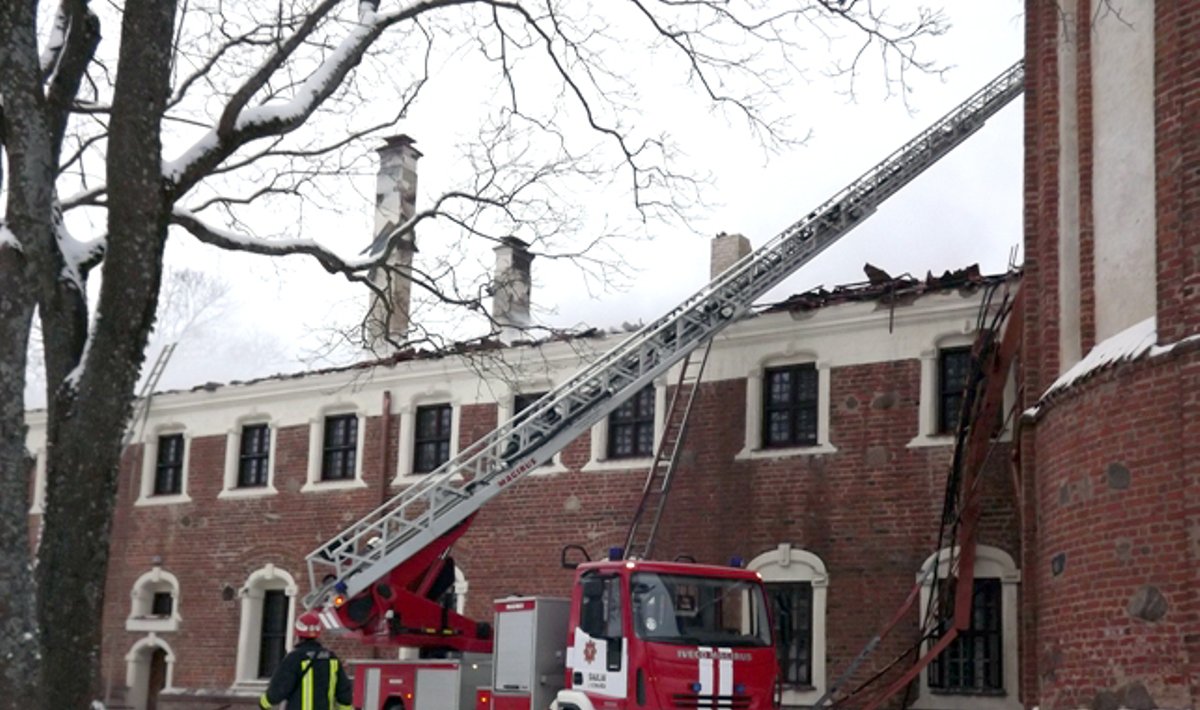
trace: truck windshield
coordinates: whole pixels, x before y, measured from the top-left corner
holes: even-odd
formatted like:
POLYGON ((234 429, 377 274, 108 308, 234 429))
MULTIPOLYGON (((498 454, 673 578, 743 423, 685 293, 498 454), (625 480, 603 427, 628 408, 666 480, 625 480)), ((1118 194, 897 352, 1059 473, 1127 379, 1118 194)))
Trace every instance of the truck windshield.
POLYGON ((637 572, 631 578, 631 598, 635 632, 642 640, 687 645, 710 646, 771 646, 771 636, 762 585, 750 581, 713 577, 637 572))

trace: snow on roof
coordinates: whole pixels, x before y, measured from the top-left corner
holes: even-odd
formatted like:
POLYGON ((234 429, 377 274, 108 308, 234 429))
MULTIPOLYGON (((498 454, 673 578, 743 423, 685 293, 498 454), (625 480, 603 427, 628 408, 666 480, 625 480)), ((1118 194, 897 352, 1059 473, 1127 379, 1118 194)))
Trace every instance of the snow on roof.
POLYGON ((1086 356, 1058 378, 1039 398, 1039 405, 1027 411, 1025 416, 1036 416, 1040 409, 1041 403, 1097 372, 1124 362, 1128 362, 1144 357, 1154 357, 1166 354, 1182 344, 1200 340, 1200 333, 1167 345, 1157 345, 1157 334, 1156 317, 1152 316, 1096 344, 1086 356))

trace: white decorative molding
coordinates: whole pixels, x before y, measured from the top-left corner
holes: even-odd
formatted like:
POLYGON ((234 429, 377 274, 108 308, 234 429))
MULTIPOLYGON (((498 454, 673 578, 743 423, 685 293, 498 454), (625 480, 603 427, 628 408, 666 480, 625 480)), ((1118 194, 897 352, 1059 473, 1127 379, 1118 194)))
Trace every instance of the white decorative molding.
POLYGON ((428 387, 411 397, 398 409, 399 427, 397 447, 397 473, 391 484, 396 485, 408 485, 423 480, 428 473, 414 473, 416 416, 418 407, 424 406, 449 404, 451 408, 451 424, 449 458, 453 459, 459 451, 458 445, 461 422, 461 400, 449 389, 428 387))
MULTIPOLYGON (((1011 555, 1001 549, 986 545, 977 545, 974 572, 974 579, 994 578, 1001 580, 1002 668, 1004 680, 1004 694, 994 696, 975 694, 964 695, 945 692, 932 692, 928 684, 928 667, 920 673, 918 695, 912 706, 916 710, 956 710, 968 706, 974 710, 1019 710, 1022 706, 1019 696, 1018 639, 1018 591, 1021 575, 1011 555)), ((933 564, 938 564, 938 578, 946 579, 957 555, 957 548, 943 548, 926 559, 917 575, 917 581, 921 583, 920 602, 921 613, 928 609, 934 576, 928 573, 933 564)), ((922 654, 929 649, 931 643, 927 640, 922 646, 922 654)))
POLYGON ((830 441, 831 389, 831 366, 829 361, 818 359, 816 352, 797 349, 794 342, 789 342, 783 346, 752 361, 749 368, 745 373, 746 382, 744 446, 735 456, 735 460, 782 458, 786 457, 835 453, 837 449, 830 441), (817 431, 817 443, 811 446, 768 448, 762 447, 763 429, 763 379, 766 369, 813 363, 818 376, 817 431))
POLYGON ((295 619, 297 587, 293 577, 287 572, 269 563, 250 574, 239 593, 241 600, 241 611, 235 671, 236 685, 257 684, 266 680, 258 678, 257 669, 261 640, 263 602, 266 590, 283 590, 288 598, 287 633, 285 648, 290 651, 293 641, 291 630, 295 619))
POLYGON ((232 499, 255 498, 276 495, 277 491, 275 487, 277 428, 268 416, 263 414, 249 414, 236 420, 226 435, 226 445, 224 465, 223 486, 217 497, 221 499, 232 499), (267 482, 266 486, 242 488, 238 486, 242 434, 245 427, 266 424, 269 429, 268 464, 267 482))
POLYGON ((345 403, 337 402, 320 409, 315 417, 309 420, 309 449, 308 453, 306 482, 300 489, 302 493, 324 492, 364 488, 368 485, 363 479, 363 457, 365 442, 366 416, 363 411, 345 403), (355 415, 357 419, 355 449, 355 466, 354 477, 350 479, 325 481, 321 479, 324 456, 324 439, 326 418, 345 415, 355 415))
POLYGON ((826 687, 826 615, 829 578, 825 565, 817 555, 788 543, 781 543, 777 548, 757 556, 747 565, 748 569, 758 572, 766 583, 777 582, 791 582, 808 583, 812 586, 811 688, 785 688, 783 692, 783 705, 788 706, 811 705, 824 694, 826 687))
POLYGON ((148 699, 149 684, 151 677, 151 664, 155 651, 162 650, 166 667, 163 691, 175 690, 174 675, 176 656, 168 643, 153 632, 135 642, 125 656, 126 668, 126 684, 130 694, 126 701, 133 707, 145 707, 148 699))
POLYGON ((125 626, 127 631, 172 632, 177 630, 182 618, 180 614, 180 587, 176 576, 156 565, 136 580, 131 590, 131 610, 125 626), (154 616, 151 610, 155 593, 170 593, 172 600, 172 612, 166 616, 154 616))
POLYGON ((180 422, 172 422, 158 425, 148 430, 148 434, 143 441, 143 456, 139 497, 135 502, 135 506, 145 506, 168 505, 190 502, 191 498, 188 494, 188 484, 190 460, 190 452, 192 435, 180 422), (180 494, 160 495, 154 494, 158 449, 161 438, 177 434, 183 435, 183 453, 181 467, 180 494))
MULTIPOLYGON (((609 459, 607 450, 608 442, 610 413, 591 428, 590 435, 590 459, 580 470, 584 472, 619 471, 635 470, 646 471, 653 461, 653 456, 644 457, 609 459)), ((653 446, 656 450, 661 438, 665 424, 666 394, 666 377, 659 377, 653 383, 655 394, 654 414, 655 420, 653 442, 653 446)))

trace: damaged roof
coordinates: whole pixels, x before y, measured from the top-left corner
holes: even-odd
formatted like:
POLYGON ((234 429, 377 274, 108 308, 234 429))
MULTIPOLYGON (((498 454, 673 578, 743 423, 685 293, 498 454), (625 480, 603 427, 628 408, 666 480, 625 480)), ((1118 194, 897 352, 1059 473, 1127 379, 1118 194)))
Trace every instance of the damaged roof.
POLYGON ((978 264, 954 271, 946 270, 939 277, 928 271, 923 280, 907 274, 894 277, 868 263, 863 267, 869 281, 840 285, 828 290, 822 286, 792 296, 782 301, 762 308, 760 313, 809 311, 843 303, 876 301, 882 305, 889 306, 910 303, 920 296, 932 293, 954 291, 969 293, 981 288, 1000 284, 1019 275, 1019 271, 990 275, 982 275, 978 264))
MULTIPOLYGON (((864 268, 869 281, 842 285, 829 289, 820 286, 759 309, 759 313, 811 311, 843 303, 877 301, 883 306, 892 306, 912 302, 924 294, 952 291, 972 292, 980 288, 1000 284, 1019 275, 1019 271, 993 275, 982 275, 977 264, 935 276, 929 271, 924 279, 917 279, 908 274, 892 277, 879 268, 866 264, 864 268)), ((313 376, 390 367, 407 362, 433 360, 454 356, 489 353, 515 347, 539 347, 550 343, 602 338, 609 334, 633 332, 642 326, 638 323, 607 330, 594 327, 579 330, 558 332, 543 338, 520 341, 507 345, 492 337, 456 342, 443 349, 408 348, 382 358, 367 359, 346 365, 275 374, 247 380, 236 380, 225 383, 210 382, 184 390, 172 390, 155 394, 185 391, 214 391, 222 387, 251 385, 262 382, 300 379, 313 376)))

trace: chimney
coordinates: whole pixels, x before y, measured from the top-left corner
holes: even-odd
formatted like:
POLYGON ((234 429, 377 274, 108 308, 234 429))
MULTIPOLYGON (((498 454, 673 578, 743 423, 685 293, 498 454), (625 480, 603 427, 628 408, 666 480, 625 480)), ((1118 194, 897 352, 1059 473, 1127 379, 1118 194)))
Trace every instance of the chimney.
POLYGON ((500 329, 499 335, 501 342, 508 343, 525 337, 522 329, 530 325, 531 267, 533 256, 528 250, 528 243, 510 236, 502 239, 501 244, 494 249, 496 255, 494 280, 492 290, 493 302, 492 315, 500 329))
MULTIPOLYGON (((409 276, 416 247, 414 233, 408 233, 393 247, 385 263, 392 269, 375 268, 369 275, 371 283, 388 294, 386 304, 373 293, 365 325, 365 346, 375 355, 381 357, 391 353, 392 348, 387 339, 403 342, 409 327, 411 288, 409 276)), ((381 249, 395 230, 415 214, 417 178, 417 161, 422 155, 414 146, 414 139, 402 134, 385 139, 385 145, 379 148, 380 164, 377 176, 375 220, 373 248, 381 249)))
POLYGON ((728 234, 721 232, 711 240, 710 279, 714 279, 751 252, 750 242, 745 236, 738 234, 728 234))

